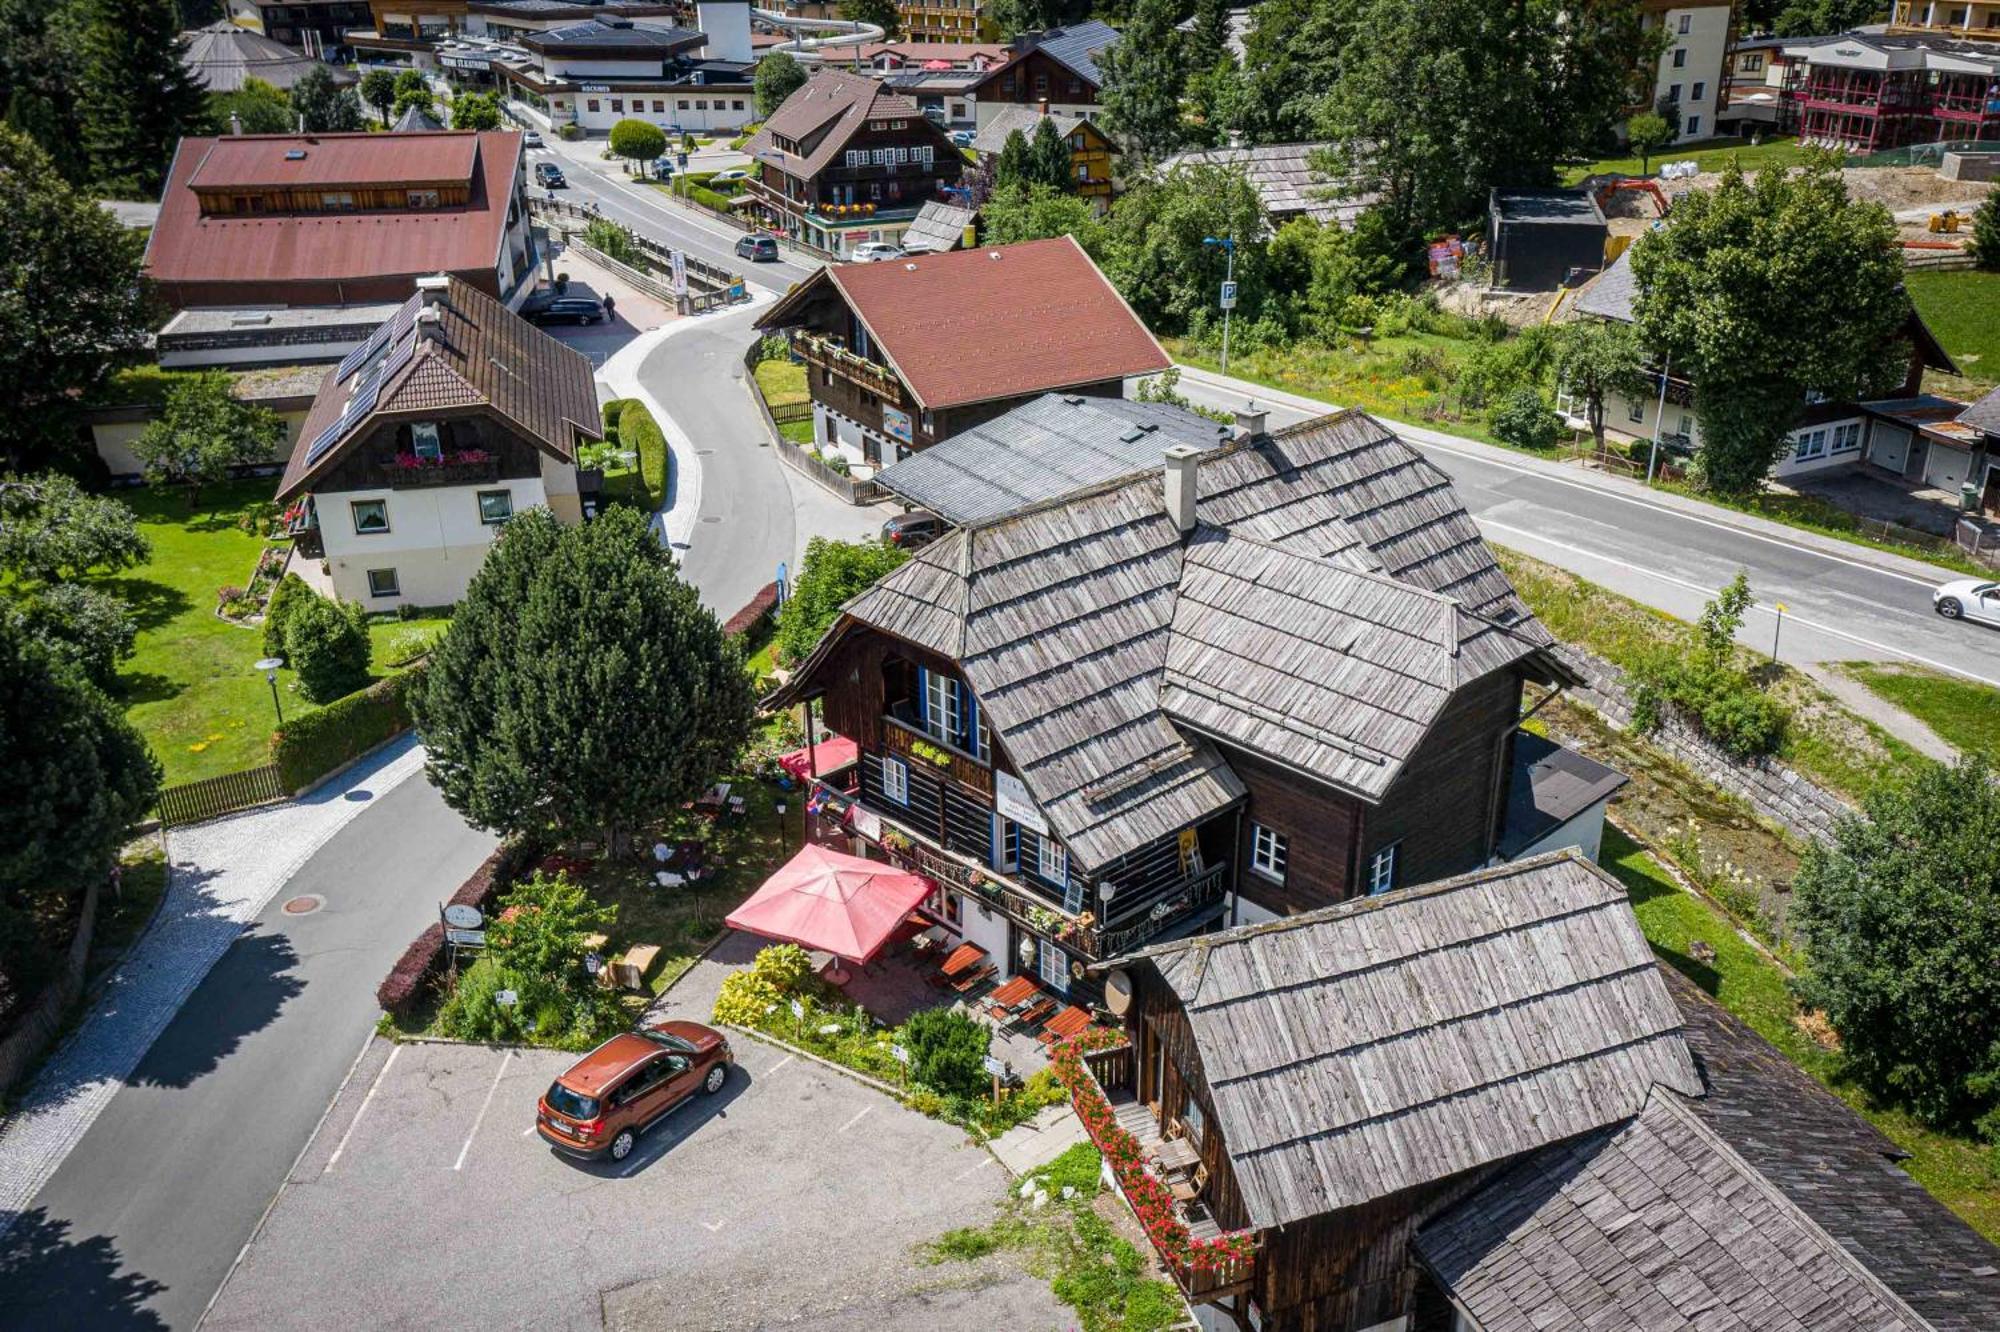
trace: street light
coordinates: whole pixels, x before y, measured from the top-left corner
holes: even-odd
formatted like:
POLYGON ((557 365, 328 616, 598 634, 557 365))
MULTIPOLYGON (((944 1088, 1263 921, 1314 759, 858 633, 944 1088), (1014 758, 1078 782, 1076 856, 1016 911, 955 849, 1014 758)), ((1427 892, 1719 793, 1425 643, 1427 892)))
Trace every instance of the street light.
POLYGON ((277 688, 278 669, 284 664, 283 659, 273 657, 258 660, 255 664, 255 669, 263 672, 270 686, 274 707, 276 711, 278 726, 282 729, 283 723, 282 709, 277 688))
POLYGON ((1227 238, 1207 237, 1203 240, 1204 246, 1217 246, 1224 249, 1226 256, 1226 273, 1220 294, 1220 307, 1224 314, 1224 328, 1221 363, 1222 374, 1227 374, 1229 358, 1229 342, 1231 313, 1236 302, 1236 287, 1233 277, 1233 266, 1236 240, 1233 234, 1227 238))

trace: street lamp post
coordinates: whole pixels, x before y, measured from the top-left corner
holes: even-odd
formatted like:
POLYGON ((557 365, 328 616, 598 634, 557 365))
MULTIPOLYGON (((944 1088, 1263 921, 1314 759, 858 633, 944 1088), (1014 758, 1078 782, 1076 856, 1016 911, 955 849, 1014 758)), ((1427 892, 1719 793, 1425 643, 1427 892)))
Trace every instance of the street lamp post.
POLYGON ((1233 234, 1227 238, 1207 237, 1203 240, 1204 246, 1220 246, 1226 253, 1226 272, 1220 295, 1219 303, 1224 315, 1224 326, 1221 363, 1222 373, 1227 374, 1229 361, 1229 346, 1231 313, 1236 302, 1236 286, 1233 276, 1233 268, 1236 240, 1233 234))
POLYGON ((263 672, 269 684, 279 727, 283 727, 283 715, 277 687, 278 670, 284 664, 282 659, 273 657, 259 660, 255 664, 255 669, 263 672))

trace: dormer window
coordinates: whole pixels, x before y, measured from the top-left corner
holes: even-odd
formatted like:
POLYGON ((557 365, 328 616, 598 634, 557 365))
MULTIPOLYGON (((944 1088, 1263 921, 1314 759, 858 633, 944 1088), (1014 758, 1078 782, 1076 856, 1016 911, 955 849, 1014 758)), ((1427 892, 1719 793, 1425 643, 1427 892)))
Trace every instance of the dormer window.
POLYGON ((442 452, 439 425, 434 422, 416 422, 411 425, 412 452, 420 459, 431 462, 440 461, 442 452))

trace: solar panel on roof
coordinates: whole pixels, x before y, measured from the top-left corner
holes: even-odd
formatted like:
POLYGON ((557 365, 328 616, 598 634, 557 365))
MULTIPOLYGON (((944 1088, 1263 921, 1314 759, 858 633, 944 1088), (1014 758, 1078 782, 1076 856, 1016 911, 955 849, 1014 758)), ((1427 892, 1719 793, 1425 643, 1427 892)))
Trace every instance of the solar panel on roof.
POLYGON ((345 356, 337 368, 336 381, 343 381, 377 352, 387 342, 394 321, 394 317, 384 322, 359 346, 345 356))

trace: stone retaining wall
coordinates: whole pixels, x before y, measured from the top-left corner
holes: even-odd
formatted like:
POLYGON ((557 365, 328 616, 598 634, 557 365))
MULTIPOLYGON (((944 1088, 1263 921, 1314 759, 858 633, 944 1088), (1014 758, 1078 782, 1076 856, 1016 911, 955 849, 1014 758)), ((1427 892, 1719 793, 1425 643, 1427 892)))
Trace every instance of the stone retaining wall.
MULTIPOLYGON (((1856 812, 1854 806, 1781 762, 1768 758, 1746 761, 1736 759, 1693 728, 1669 717, 1648 738, 1649 742, 1717 788, 1745 800, 1757 812, 1801 839, 1829 841, 1837 819, 1856 812)), ((1630 729, 1634 702, 1621 670, 1601 657, 1568 644, 1559 644, 1557 653, 1586 683, 1570 693, 1621 729, 1630 729)))

